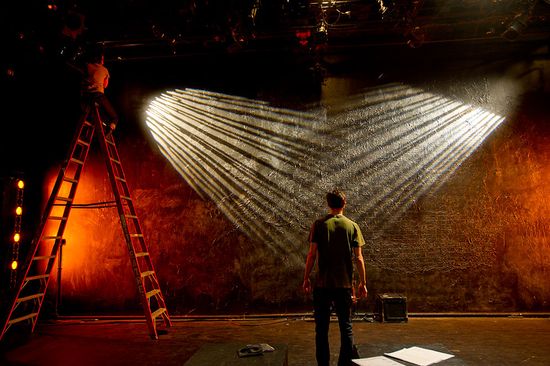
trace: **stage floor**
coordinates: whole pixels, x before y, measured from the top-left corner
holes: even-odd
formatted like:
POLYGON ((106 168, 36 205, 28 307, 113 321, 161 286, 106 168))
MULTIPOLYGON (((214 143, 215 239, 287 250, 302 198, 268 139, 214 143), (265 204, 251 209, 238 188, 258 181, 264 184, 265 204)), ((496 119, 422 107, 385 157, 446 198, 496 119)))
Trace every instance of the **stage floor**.
MULTIPOLYGON (((137 320, 75 318, 39 324, 35 332, 29 340, 21 344, 4 347, 0 356, 0 365, 104 365, 183 365, 204 344, 240 343, 244 345, 252 343, 288 344, 288 364, 294 366, 306 366, 315 365, 314 343, 314 323, 310 317, 291 317, 209 320, 173 319, 173 327, 155 341, 150 339, 145 323, 137 320)), ((550 366, 550 318, 542 317, 529 318, 515 317, 411 317, 407 323, 382 323, 357 320, 353 323, 356 342, 363 358, 414 345, 429 348, 434 346, 455 355, 455 363, 463 365, 504 366, 533 365, 550 366)), ((330 333, 332 362, 335 366, 339 345, 338 323, 332 322, 330 333)))

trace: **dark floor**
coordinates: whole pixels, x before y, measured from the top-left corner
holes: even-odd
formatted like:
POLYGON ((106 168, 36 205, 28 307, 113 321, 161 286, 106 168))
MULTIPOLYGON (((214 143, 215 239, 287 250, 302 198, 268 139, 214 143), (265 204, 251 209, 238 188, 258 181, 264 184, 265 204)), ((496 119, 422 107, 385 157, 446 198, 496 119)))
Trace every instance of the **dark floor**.
MULTIPOLYGON (((150 340, 145 322, 116 320, 72 319, 39 325, 29 341, 17 346, 5 347, 0 359, 0 365, 174 365, 183 365, 203 345, 229 343, 263 343, 288 345, 288 364, 293 366, 314 365, 314 324, 310 319, 297 316, 292 318, 271 318, 208 320, 173 319, 173 327, 157 341, 150 340)), ((411 345, 447 351, 455 356, 454 365, 485 365, 506 366, 531 365, 550 366, 550 319, 546 317, 415 317, 404 323, 381 323, 358 320, 354 322, 355 342, 359 347, 362 357, 376 356, 411 345)), ((331 352, 334 365, 339 344, 337 323, 333 322, 331 326, 331 352)))

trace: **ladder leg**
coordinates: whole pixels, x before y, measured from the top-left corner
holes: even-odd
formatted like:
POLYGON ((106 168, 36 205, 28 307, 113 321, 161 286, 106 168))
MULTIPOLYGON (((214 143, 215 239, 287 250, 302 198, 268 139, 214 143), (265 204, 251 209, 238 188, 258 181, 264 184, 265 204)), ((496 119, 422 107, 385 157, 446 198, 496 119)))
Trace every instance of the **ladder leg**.
POLYGON ((86 113, 82 117, 70 148, 68 157, 64 162, 59 172, 50 196, 47 202, 39 227, 30 247, 29 254, 25 262, 23 275, 18 283, 17 289, 10 306, 0 334, 0 339, 2 339, 10 327, 20 323, 31 323, 31 332, 34 331, 47 289, 50 277, 58 252, 81 175, 89 150, 90 144, 94 134, 95 126, 86 119, 90 115, 86 113))
POLYGON ((94 112, 94 117, 100 145, 105 161, 116 202, 118 212, 125 240, 130 257, 133 273, 135 277, 151 338, 158 339, 156 324, 157 318, 161 318, 166 327, 171 327, 171 322, 157 276, 152 263, 148 247, 145 241, 131 195, 112 133, 105 134, 97 108, 94 112))

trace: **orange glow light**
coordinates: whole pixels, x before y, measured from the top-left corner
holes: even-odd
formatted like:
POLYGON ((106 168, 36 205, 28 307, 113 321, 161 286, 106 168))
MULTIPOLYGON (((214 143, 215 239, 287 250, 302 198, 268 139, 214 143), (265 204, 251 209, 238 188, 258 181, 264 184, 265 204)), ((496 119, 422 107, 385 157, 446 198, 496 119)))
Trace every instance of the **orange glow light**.
POLYGON ((23 189, 25 184, 24 185, 24 181, 23 180, 19 180, 17 183, 17 185, 19 189, 23 189))
POLYGON ((16 209, 16 215, 21 216, 22 214, 22 207, 18 206, 16 209))
POLYGON ((12 261, 11 265, 11 269, 14 270, 16 270, 18 266, 18 262, 15 260, 13 261, 12 261))
POLYGON ((14 242, 17 243, 20 241, 20 235, 19 233, 15 233, 13 237, 14 242))

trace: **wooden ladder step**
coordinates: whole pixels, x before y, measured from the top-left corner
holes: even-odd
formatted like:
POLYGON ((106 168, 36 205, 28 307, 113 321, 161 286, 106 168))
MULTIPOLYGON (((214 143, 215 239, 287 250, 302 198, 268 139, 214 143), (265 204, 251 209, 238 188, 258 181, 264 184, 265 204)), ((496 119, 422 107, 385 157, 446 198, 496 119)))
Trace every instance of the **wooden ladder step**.
POLYGON ((15 301, 18 303, 28 301, 34 299, 39 298, 45 295, 43 294, 45 293, 37 293, 39 294, 30 295, 25 297, 19 298, 15 301))
POLYGON ((70 161, 75 163, 79 165, 84 165, 84 161, 74 158, 71 158, 70 161))
POLYGON ((78 138, 77 143, 85 146, 89 146, 90 144, 89 142, 79 139, 78 138))
POLYGON ((151 314, 153 319, 157 318, 158 317, 165 312, 166 312, 167 309, 165 308, 160 308, 158 309, 151 314))
POLYGON ((61 236, 57 236, 53 235, 54 236, 44 236, 43 235, 42 240, 53 240, 62 239, 62 237, 61 236))
POLYGON ((48 219, 51 220, 55 220, 66 221, 67 219, 67 217, 59 216, 49 216, 48 219))
POLYGON ((135 253, 136 258, 137 257, 142 257, 147 256, 150 254, 147 252, 137 252, 139 253, 135 253))
POLYGON ((38 275, 26 277, 26 281, 30 281, 35 280, 48 278, 50 276, 47 274, 43 274, 45 275, 38 275))
POLYGON ((160 290, 159 289, 156 289, 152 290, 146 293, 146 298, 148 299, 154 296, 159 293, 160 293, 160 290))
POLYGON ((78 180, 66 177, 63 177, 63 180, 70 183, 78 183, 78 180))
POLYGON ((73 201, 73 199, 66 197, 61 197, 59 196, 54 199, 57 201, 61 201, 68 202, 68 203, 73 201))
POLYGON ((33 261, 44 260, 48 260, 53 259, 57 256, 53 255, 51 256, 37 256, 33 257, 33 261))
POLYGON ((137 234, 130 234, 130 237, 134 237, 141 238, 143 237, 143 234, 139 234, 135 233, 137 234))
POLYGON ((154 275, 155 272, 153 271, 144 271, 146 272, 142 272, 141 275, 142 278, 146 278, 145 277, 154 275))
POLYGON ((37 313, 30 313, 28 315, 13 319, 8 322, 8 325, 10 325, 23 321, 36 317, 39 314, 37 313))

